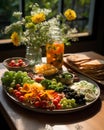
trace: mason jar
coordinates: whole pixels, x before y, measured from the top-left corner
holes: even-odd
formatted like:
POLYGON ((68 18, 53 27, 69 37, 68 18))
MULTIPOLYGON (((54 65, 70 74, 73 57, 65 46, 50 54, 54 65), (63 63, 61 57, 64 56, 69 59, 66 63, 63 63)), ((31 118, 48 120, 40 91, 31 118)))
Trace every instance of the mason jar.
POLYGON ((64 48, 64 42, 63 44, 62 39, 59 28, 53 28, 51 33, 52 39, 52 43, 47 43, 46 48, 46 57, 47 63, 51 64, 58 68, 59 69, 61 69, 63 64, 63 60, 64 48))

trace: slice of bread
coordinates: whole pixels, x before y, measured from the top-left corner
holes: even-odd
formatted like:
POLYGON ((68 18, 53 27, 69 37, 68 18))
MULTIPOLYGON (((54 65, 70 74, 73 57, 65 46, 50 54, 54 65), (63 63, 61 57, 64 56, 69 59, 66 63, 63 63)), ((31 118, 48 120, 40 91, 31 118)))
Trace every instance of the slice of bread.
POLYGON ((81 64, 81 66, 87 66, 85 65, 91 66, 104 65, 104 60, 98 59, 93 59, 95 60, 91 60, 81 64))
POLYGON ((80 69, 95 69, 104 67, 104 60, 99 59, 96 59, 92 60, 85 62, 81 64, 80 65, 80 69))
POLYGON ((86 55, 82 54, 71 54, 67 57, 68 61, 77 62, 79 62, 84 61, 92 59, 86 55))

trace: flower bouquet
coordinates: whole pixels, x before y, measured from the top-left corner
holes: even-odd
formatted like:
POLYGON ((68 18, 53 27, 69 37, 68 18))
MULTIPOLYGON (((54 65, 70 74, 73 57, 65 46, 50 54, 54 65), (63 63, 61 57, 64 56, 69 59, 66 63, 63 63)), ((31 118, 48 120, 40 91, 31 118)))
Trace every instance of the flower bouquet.
MULTIPOLYGON (((76 18, 76 14, 74 10, 70 9, 66 10, 64 13, 64 15, 60 14, 57 15, 57 16, 50 18, 50 13, 53 11, 50 9, 42 8, 36 3, 34 4, 32 4, 28 7, 31 9, 30 14, 24 17, 22 17, 22 12, 14 12, 13 15, 16 19, 16 22, 15 22, 11 24, 5 28, 5 33, 10 35, 12 42, 15 46, 19 46, 22 44, 26 45, 28 51, 30 47, 32 51, 32 52, 30 52, 26 53, 27 57, 30 61, 33 56, 33 63, 37 62, 35 58, 39 56, 36 55, 36 57, 34 53, 30 59, 28 58, 32 55, 30 54, 34 52, 32 48, 38 48, 36 53, 40 54, 39 49, 40 48, 47 45, 47 43, 53 43, 53 38, 52 36, 54 32, 53 28, 58 28, 59 33, 60 32, 61 39, 65 45, 70 45, 70 40, 76 40, 76 38, 71 37, 71 34, 77 32, 75 28, 71 28, 70 26, 66 24, 66 21, 68 21, 70 22, 76 18)), ((38 61, 40 60, 38 59, 37 59, 38 61)))

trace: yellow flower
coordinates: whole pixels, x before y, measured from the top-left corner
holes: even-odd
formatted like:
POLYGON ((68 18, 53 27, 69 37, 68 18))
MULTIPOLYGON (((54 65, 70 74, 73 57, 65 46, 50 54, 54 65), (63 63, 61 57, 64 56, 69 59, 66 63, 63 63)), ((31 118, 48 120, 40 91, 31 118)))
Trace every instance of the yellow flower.
POLYGON ((35 24, 42 22, 46 20, 46 17, 44 13, 39 13, 33 16, 32 17, 31 19, 33 23, 37 23, 35 24))
POLYGON ((77 15, 76 17, 76 12, 75 11, 71 9, 67 9, 64 13, 64 15, 66 18, 66 19, 70 21, 76 19, 77 15))
POLYGON ((17 32, 13 32, 11 36, 12 41, 15 46, 19 46, 20 44, 19 36, 17 32))

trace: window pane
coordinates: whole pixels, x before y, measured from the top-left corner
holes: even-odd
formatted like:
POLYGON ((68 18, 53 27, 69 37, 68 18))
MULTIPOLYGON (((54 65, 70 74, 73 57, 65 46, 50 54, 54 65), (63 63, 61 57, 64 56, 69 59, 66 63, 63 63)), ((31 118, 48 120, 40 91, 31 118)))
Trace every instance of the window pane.
POLYGON ((6 35, 5 37, 3 33, 2 35, 2 32, 5 26, 11 24, 9 23, 13 22, 13 18, 11 17, 13 12, 19 10, 19 0, 0 0, 0 39, 2 39, 6 37, 6 35))
POLYGON ((77 13, 77 19, 73 22, 74 26, 78 29, 78 32, 87 32, 91 33, 92 29, 93 17, 94 10, 94 6, 95 0, 68 0, 70 1, 64 0, 64 6, 63 11, 67 9, 67 8, 71 8, 75 10, 77 13))

